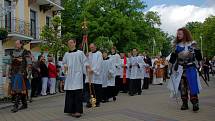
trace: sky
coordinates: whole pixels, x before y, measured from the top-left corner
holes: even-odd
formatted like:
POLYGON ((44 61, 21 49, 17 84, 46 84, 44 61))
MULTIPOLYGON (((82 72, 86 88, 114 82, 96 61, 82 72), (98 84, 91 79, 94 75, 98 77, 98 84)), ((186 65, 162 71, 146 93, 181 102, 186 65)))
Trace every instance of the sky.
POLYGON ((197 21, 200 22, 204 22, 206 18, 210 16, 211 15, 215 15, 215 0, 143 0, 147 5, 146 11, 144 12, 150 11, 154 11, 158 12, 159 16, 160 16, 162 25, 159 27, 166 32, 167 32, 172 35, 175 35, 177 29, 185 26, 187 22, 197 21))

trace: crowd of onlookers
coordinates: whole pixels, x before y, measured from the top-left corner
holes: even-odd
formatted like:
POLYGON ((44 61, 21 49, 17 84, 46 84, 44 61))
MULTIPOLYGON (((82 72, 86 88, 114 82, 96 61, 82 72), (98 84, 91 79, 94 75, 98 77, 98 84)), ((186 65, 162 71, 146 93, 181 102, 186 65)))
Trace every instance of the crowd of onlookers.
POLYGON ((53 55, 48 55, 47 59, 46 59, 44 54, 40 54, 42 55, 39 55, 37 60, 33 60, 31 68, 31 79, 30 77, 31 83, 31 92, 30 97, 45 96, 51 94, 49 95, 53 95, 59 92, 62 93, 64 92, 64 79, 65 81, 64 72, 64 67, 62 63, 62 57, 59 57, 59 58, 56 64, 54 61, 54 59, 53 55))

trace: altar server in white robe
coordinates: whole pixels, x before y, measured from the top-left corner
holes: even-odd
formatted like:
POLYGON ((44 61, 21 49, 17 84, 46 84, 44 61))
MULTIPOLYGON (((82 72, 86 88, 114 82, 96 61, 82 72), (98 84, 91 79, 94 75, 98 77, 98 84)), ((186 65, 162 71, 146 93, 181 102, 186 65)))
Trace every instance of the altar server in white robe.
POLYGON ((111 67, 111 63, 109 57, 108 58, 108 53, 105 49, 102 54, 103 54, 103 59, 101 71, 102 86, 102 101, 103 103, 108 102, 108 90, 107 86, 108 88, 109 73, 111 67))
MULTIPOLYGON (((91 81, 92 91, 95 94, 93 94, 96 99, 96 107, 99 107, 100 105, 101 100, 102 96, 102 86, 101 71, 102 63, 103 59, 102 54, 99 50, 98 52, 96 45, 93 43, 90 44, 90 49, 91 51, 88 56, 88 60, 90 67, 90 77, 88 74, 86 78, 86 82, 87 86, 85 87, 89 87, 89 80, 91 81)), ((87 106, 88 108, 92 107, 92 106, 88 100, 86 107, 87 106)))
POLYGON ((119 60, 121 59, 119 54, 117 53, 116 52, 117 48, 116 50, 116 47, 112 47, 111 51, 111 55, 109 55, 110 58, 113 62, 115 74, 114 76, 115 78, 115 92, 116 94, 114 95, 118 95, 120 88, 120 78, 121 72, 120 67, 121 69, 120 65, 121 61, 119 60))
POLYGON ((127 58, 125 53, 120 53, 121 59, 121 69, 120 73, 121 71, 120 80, 120 84, 121 88, 120 88, 122 92, 123 93, 127 93, 129 89, 129 73, 130 69, 129 71, 130 63, 130 62, 128 58, 127 58))
POLYGON ((83 79, 84 67, 87 67, 87 70, 89 70, 89 65, 88 67, 87 59, 85 55, 82 51, 76 49, 76 40, 74 39, 72 39, 68 41, 68 46, 70 50, 69 52, 66 52, 63 58, 63 62, 65 70, 66 76, 66 77, 64 88, 65 92, 66 90, 65 104, 64 113, 69 113, 74 117, 75 117, 79 118, 83 112, 82 89, 83 91, 83 79))
POLYGON ((138 56, 138 51, 135 47, 135 49, 133 49, 132 53, 132 57, 130 59, 130 64, 131 72, 129 86, 129 95, 132 96, 136 94, 141 95, 142 92, 141 87, 141 68, 143 65, 143 60, 142 58, 138 56))

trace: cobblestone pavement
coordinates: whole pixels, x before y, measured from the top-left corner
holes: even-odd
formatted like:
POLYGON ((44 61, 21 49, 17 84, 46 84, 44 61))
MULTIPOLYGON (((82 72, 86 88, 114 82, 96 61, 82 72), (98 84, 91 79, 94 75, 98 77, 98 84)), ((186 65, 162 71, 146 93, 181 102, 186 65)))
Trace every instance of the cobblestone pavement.
POLYGON ((169 93, 165 85, 151 85, 149 90, 144 90, 141 96, 135 96, 131 97, 125 94, 120 94, 117 98, 117 102, 111 102, 103 104, 98 108, 89 109, 85 108, 83 116, 81 118, 77 119, 63 113, 64 103, 64 95, 60 95, 51 97, 38 99, 33 102, 29 104, 29 108, 25 110, 20 111, 14 114, 10 112, 10 108, 0 109, 0 121, 77 121, 137 121, 215 121, 215 78, 212 78, 209 83, 211 87, 207 87, 202 81, 203 89, 200 95, 200 111, 197 113, 192 112, 192 106, 190 103, 190 110, 184 111, 180 111, 181 102, 177 103, 175 99, 169 98, 169 93))

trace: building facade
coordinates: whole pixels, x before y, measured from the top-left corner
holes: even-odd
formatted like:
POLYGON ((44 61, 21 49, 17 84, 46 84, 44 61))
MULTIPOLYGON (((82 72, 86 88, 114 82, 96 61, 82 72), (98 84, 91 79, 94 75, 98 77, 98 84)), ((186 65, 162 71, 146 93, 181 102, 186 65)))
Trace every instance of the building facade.
MULTIPOLYGON (((0 77, 6 77, 6 72, 8 57, 10 53, 14 48, 16 39, 17 40, 23 40, 25 43, 25 48, 32 51, 32 53, 39 53, 40 49, 39 47, 40 39, 40 33, 42 30, 43 26, 47 25, 50 26, 51 21, 52 17, 56 15, 60 15, 60 11, 64 9, 61 5, 61 0, 0 0, 0 28, 3 28, 7 30, 9 34, 8 33, 8 38, 5 40, 0 40, 0 48, 0 60, 1 58, 0 65, 0 77)), ((0 97, 2 93, 1 91, 3 87, 1 86, 4 82, 4 79, 0 79, 0 97)))

